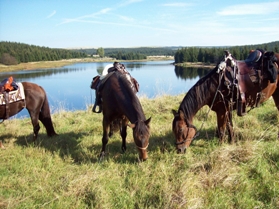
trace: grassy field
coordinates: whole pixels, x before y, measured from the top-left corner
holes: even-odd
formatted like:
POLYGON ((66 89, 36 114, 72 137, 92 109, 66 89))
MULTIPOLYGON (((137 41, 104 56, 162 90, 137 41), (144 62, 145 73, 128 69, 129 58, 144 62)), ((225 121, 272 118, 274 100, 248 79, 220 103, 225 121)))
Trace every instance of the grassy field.
POLYGON ((53 138, 48 138, 42 126, 38 140, 34 145, 32 141, 32 126, 29 118, 23 119, 11 119, 6 121, 0 126, 1 136, 5 149, 0 150, 0 208, 55 208, 59 209, 70 208, 101 208, 129 209, 158 208, 162 209, 177 208, 207 208, 268 209, 279 208, 279 150, 277 112, 272 100, 268 100, 265 104, 243 117, 233 117, 237 143, 232 145, 228 144, 219 144, 215 135, 216 119, 214 112, 210 112, 209 117, 205 119, 209 107, 202 108, 195 117, 194 124, 199 129, 204 120, 204 125, 197 140, 192 143, 186 154, 182 155, 176 154, 173 135, 171 129, 172 116, 171 109, 177 109, 184 95, 175 96, 161 95, 154 99, 140 98, 146 117, 152 117, 151 126, 152 133, 148 149, 149 153, 149 160, 139 164, 136 147, 132 138, 132 132, 128 128, 127 149, 125 155, 121 151, 121 140, 119 134, 115 134, 108 143, 108 153, 104 161, 99 162, 98 157, 101 149, 102 127, 102 115, 91 112, 90 105, 86 111, 67 112, 62 109, 53 114, 53 120, 58 136, 53 138))

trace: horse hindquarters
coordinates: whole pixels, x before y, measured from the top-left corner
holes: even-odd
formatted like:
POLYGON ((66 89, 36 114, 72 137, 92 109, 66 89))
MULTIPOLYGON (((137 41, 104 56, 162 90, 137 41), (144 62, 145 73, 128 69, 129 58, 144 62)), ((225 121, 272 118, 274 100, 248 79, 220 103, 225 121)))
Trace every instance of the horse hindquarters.
POLYGON ((51 119, 48 101, 46 95, 46 93, 42 87, 36 84, 27 82, 22 82, 22 84, 24 88, 25 97, 26 109, 28 110, 31 120, 33 126, 33 130, 34 134, 33 138, 34 142, 37 138, 40 129, 39 120, 42 122, 46 129, 48 136, 52 136, 57 135, 54 130, 53 125, 51 119))
POLYGON ((39 119, 43 124, 46 129, 47 133, 47 135, 51 137, 57 135, 58 135, 55 131, 53 125, 51 117, 49 104, 48 101, 46 94, 45 93, 45 98, 42 105, 41 110, 39 114, 39 119))

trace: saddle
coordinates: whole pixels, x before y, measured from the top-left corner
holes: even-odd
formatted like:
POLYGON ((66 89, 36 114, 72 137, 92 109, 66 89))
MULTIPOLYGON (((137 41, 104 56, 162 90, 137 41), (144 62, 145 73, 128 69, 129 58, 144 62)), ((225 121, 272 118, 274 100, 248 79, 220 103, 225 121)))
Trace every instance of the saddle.
POLYGON ((24 99, 24 92, 20 91, 18 91, 19 87, 17 83, 14 80, 12 76, 9 77, 0 82, 0 106, 5 105, 6 109, 6 114, 4 119, 10 118, 9 117, 9 111, 10 113, 9 105, 10 103, 18 101, 24 99))
POLYGON ((0 86, 0 93, 8 92, 13 90, 17 90, 18 88, 18 87, 12 76, 9 76, 11 77, 4 79, 5 80, 1 81, 0 86))
POLYGON ((101 99, 101 95, 100 93, 104 85, 107 80, 113 73, 118 72, 124 75, 129 82, 130 82, 132 90, 136 93, 139 91, 139 84, 136 79, 132 77, 123 64, 116 62, 114 62, 113 67, 111 67, 107 70, 107 74, 102 76, 98 76, 100 75, 94 77, 91 84, 91 89, 94 89, 96 94, 95 104, 94 105, 92 111, 96 113, 98 113, 102 112, 102 108, 101 103, 102 103, 101 99), (99 107, 99 111, 95 110, 98 108, 96 107, 99 107))
POLYGON ((255 101, 255 106, 258 107, 262 94, 262 83, 263 79, 268 79, 271 83, 275 83, 277 79, 278 72, 278 68, 276 64, 276 58, 273 52, 266 52, 262 50, 258 49, 251 52, 247 58, 243 61, 238 61, 227 51, 225 51, 225 59, 220 63, 218 67, 218 72, 223 69, 224 73, 225 83, 229 89, 233 87, 231 86, 235 86, 237 90, 237 112, 238 116, 244 116, 246 113, 246 100, 245 93, 246 93, 256 88, 257 92, 255 98, 251 98, 255 101))

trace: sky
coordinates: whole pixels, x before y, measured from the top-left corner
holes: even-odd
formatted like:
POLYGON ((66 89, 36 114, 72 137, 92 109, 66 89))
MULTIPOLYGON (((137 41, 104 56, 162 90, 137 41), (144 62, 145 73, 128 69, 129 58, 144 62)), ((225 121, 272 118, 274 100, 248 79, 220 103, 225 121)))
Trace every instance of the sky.
POLYGON ((96 48, 121 47, 125 48, 132 47, 152 47, 181 46, 185 47, 196 46, 235 46, 268 43, 279 40, 279 1, 271 0, 229 0, 225 1, 215 0, 93 0, 0 0, 0 41, 6 41, 22 43, 53 48, 96 48))

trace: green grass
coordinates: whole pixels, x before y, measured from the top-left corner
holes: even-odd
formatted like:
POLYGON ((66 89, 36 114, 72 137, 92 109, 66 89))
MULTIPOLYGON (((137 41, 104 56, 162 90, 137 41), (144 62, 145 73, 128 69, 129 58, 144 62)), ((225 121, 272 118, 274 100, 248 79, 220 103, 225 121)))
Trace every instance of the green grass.
POLYGON ((192 143, 186 154, 182 155, 176 154, 171 126, 173 116, 170 109, 177 109, 184 95, 174 96, 163 95, 153 99, 140 98, 146 117, 152 117, 151 126, 152 133, 148 149, 149 153, 149 160, 139 164, 137 151, 133 141, 131 129, 128 129, 127 150, 123 155, 121 151, 121 138, 117 132, 110 140, 107 147, 108 153, 104 161, 99 162, 98 157, 101 149, 102 127, 102 115, 91 112, 90 108, 86 111, 67 112, 62 110, 52 115, 54 124, 59 137, 47 138, 44 127, 41 127, 38 140, 34 145, 32 141, 32 126, 29 118, 7 120, 0 126, 1 138, 6 149, 0 150, 0 208, 94 208, 140 208, 161 208, 165 209, 174 208, 236 208, 240 209, 269 208, 279 208, 279 150, 277 112, 272 100, 268 100, 265 104, 258 108, 253 110, 243 117, 237 117, 235 113, 233 119, 237 142, 233 145, 227 144, 219 144, 215 134, 216 124, 215 112, 211 112, 206 120, 208 107, 202 108, 194 118, 194 125, 199 129, 204 120, 204 125, 197 140, 192 143))

